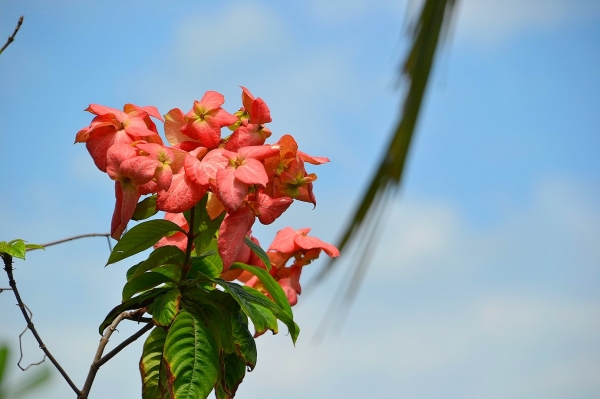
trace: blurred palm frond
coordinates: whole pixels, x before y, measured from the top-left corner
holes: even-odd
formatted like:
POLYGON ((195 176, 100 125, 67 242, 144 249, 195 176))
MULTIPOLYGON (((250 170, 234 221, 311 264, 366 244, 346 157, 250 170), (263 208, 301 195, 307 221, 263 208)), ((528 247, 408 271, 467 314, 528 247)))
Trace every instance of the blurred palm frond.
MULTIPOLYGON (((409 27, 412 43, 399 71, 401 81, 406 89, 403 95, 403 102, 398 123, 393 133, 379 165, 370 182, 359 204, 350 218, 348 223, 338 244, 338 248, 343 251, 356 242, 355 260, 348 273, 352 275, 344 289, 336 294, 339 304, 349 305, 355 295, 368 268, 379 234, 382 230, 382 218, 391 199, 398 193, 410 145, 418 119, 421 106, 440 39, 445 37, 456 7, 456 0, 425 0, 419 13, 409 27)), ((333 269, 337 262, 337 258, 331 260, 309 284, 309 288, 322 281, 333 269)))

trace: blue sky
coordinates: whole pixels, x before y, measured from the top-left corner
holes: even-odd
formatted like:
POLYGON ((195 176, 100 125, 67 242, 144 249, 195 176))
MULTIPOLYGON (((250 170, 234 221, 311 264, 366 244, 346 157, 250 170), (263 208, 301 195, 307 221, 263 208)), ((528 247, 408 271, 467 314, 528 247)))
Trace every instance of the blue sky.
MULTIPOLYGON (((303 331, 295 349, 284 332, 259 338, 259 363, 240 388, 238 397, 289 398, 323 397, 486 398, 596 398, 600 393, 600 245, 600 149, 598 104, 600 89, 600 3, 594 1, 540 0, 501 2, 468 0, 460 3, 455 24, 435 67, 400 195, 387 216, 388 220, 371 269, 344 326, 318 346, 311 339, 348 263, 314 293, 302 296, 294 312, 303 331)), ((273 139, 290 132, 305 152, 329 157, 332 163, 311 169, 320 177, 315 186, 318 207, 298 202, 275 224, 255 231, 265 247, 282 226, 312 227, 315 235, 334 243, 368 178, 398 116, 400 93, 395 84, 397 66, 406 48, 406 2, 384 0, 175 2, 62 1, 8 1, 0 3, 0 38, 11 33, 20 14, 26 19, 16 41, 0 56, 0 149, 4 165, 0 188, 0 241, 20 237, 38 244, 81 233, 108 231, 113 208, 113 183, 95 168, 83 145, 72 145, 76 131, 90 123, 91 115, 82 110, 91 102, 119 108, 126 103, 157 106, 162 114, 177 106, 185 111, 208 90, 223 92, 229 112, 240 107, 240 84, 264 99, 271 108, 273 139)), ((28 254, 28 262, 17 262, 16 277, 37 327, 59 360, 81 386, 98 342, 97 326, 108 310, 118 303, 125 271, 135 260, 103 268, 109 253, 104 241, 91 239, 28 254)), ((100 369, 92 397, 137 397, 140 387, 137 366, 142 340, 100 369)), ((16 336, 24 326, 10 293, 0 294, 0 339, 16 348, 16 336)), ((71 393, 57 374, 42 397, 62 399, 71 393)), ((123 325, 112 344, 136 330, 136 325, 123 325)), ((37 345, 29 340, 25 359, 38 360, 37 345)), ((27 377, 15 369, 10 372, 13 381, 27 377)), ((0 288, 9 284, 0 276, 0 288)))

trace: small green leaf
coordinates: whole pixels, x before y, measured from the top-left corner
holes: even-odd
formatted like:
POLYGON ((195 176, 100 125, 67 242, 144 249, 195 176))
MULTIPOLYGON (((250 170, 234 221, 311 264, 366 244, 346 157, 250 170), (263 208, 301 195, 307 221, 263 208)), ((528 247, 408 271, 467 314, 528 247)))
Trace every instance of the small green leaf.
POLYGON ((168 290, 168 288, 157 288, 130 299, 115 307, 109 312, 99 327, 99 332, 101 336, 105 328, 109 326, 117 315, 127 310, 135 310, 150 305, 154 301, 156 297, 168 290))
POLYGON ((261 259, 267 269, 267 271, 270 271, 272 266, 271 265, 270 261, 265 251, 258 245, 254 242, 247 236, 245 236, 244 239, 245 244, 261 259))
MULTIPOLYGON (((282 311, 275 305, 276 310, 272 308, 255 303, 251 305, 255 313, 252 315, 245 313, 252 321, 255 329, 255 338, 265 333, 267 329, 271 330, 273 334, 278 334, 278 326, 277 319, 282 311), (257 325, 256 313, 258 313, 265 321, 263 325, 259 324, 257 325)), ((257 300, 264 299, 266 295, 250 287, 245 286, 241 288, 250 296, 257 300)), ((272 304, 274 303, 269 300, 272 304)))
POLYGON ((220 279, 214 280, 226 290, 238 303, 243 311, 252 321, 257 335, 263 334, 267 329, 271 330, 276 335, 278 331, 277 318, 277 314, 281 311, 277 305, 261 293, 249 287, 241 287, 238 283, 233 283, 220 279), (259 295, 253 295, 250 291, 254 291, 259 295))
MULTIPOLYGON (((261 282, 276 303, 280 311, 277 315, 277 318, 283 322, 287 327, 293 342, 295 344, 299 334, 300 334, 300 329, 294 320, 292 309, 283 290, 277 281, 265 270, 255 266, 246 265, 242 263, 234 263, 231 268, 238 268, 249 271, 259 278, 261 282)), ((243 287, 253 295, 264 295, 255 290, 250 291, 251 287, 243 287)))
POLYGON ((2 252, 6 253, 12 257, 21 259, 25 259, 26 248, 25 241, 21 239, 17 239, 9 242, 4 247, 2 252))
POLYGON ((159 387, 159 375, 164 346, 168 331, 161 327, 155 327, 148 336, 144 344, 139 366, 142 382, 142 399, 161 399, 161 395, 159 387))
POLYGON ((26 244, 25 246, 27 250, 34 249, 44 249, 45 251, 45 247, 43 245, 33 244, 26 244))
POLYGON ((145 273, 138 277, 133 279, 127 283, 125 285, 122 292, 122 300, 125 301, 129 300, 132 296, 140 292, 146 291, 159 285, 164 283, 173 282, 170 278, 161 273, 153 272, 145 273))
POLYGON ((145 272, 166 264, 176 264, 180 265, 184 262, 185 255, 178 247, 169 245, 157 248, 149 255, 148 259, 138 266, 133 274, 132 278, 138 277, 145 272))
POLYGON ((153 320, 155 325, 167 327, 170 326, 179 311, 179 307, 181 299, 181 292, 177 289, 174 289, 167 291, 162 295, 156 298, 153 304, 153 320))
POLYGON ((283 290, 277 281, 268 272, 261 268, 237 262, 232 265, 231 269, 242 269, 251 273, 257 276, 267 291, 272 297, 274 301, 288 316, 293 318, 291 307, 283 290))
POLYGON ((131 219, 137 221, 144 220, 154 215, 159 211, 156 208, 156 202, 157 198, 156 194, 151 196, 146 198, 138 203, 136 207, 133 215, 131 219))
POLYGON ((207 398, 217 381, 219 366, 219 352, 215 341, 209 329, 199 317, 184 308, 176 317, 167 335, 163 352, 162 365, 160 375, 160 382, 162 397, 176 399, 207 398))
POLYGON ((107 265, 114 263, 143 251, 149 248, 158 242, 162 238, 174 232, 181 232, 186 233, 180 227, 171 221, 155 219, 141 223, 135 226, 122 236, 119 242, 117 243, 108 259, 107 265))
POLYGON ((192 269, 206 276, 211 278, 215 278, 219 276, 222 272, 223 268, 223 263, 221 258, 218 253, 217 242, 214 238, 206 248, 207 252, 203 253, 200 257, 191 257, 192 266, 191 264, 192 269))

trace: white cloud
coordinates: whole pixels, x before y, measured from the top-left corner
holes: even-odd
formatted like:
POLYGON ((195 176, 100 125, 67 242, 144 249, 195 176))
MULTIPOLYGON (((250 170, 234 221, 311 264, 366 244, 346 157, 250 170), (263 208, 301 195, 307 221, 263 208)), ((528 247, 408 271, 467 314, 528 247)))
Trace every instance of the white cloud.
POLYGON ((496 225, 475 228, 468 225, 458 208, 450 204, 419 199, 404 198, 397 205, 390 216, 385 233, 378 248, 393 248, 393 250, 381 250, 375 260, 374 272, 378 277, 391 276, 399 278, 447 276, 485 267, 489 270, 503 270, 507 273, 515 273, 519 270, 565 270, 573 264, 590 271, 593 265, 600 263, 600 252, 594 238, 600 236, 600 211, 581 185, 563 178, 554 178, 540 182, 534 191, 533 201, 520 209, 515 209, 496 225))
POLYGON ((286 42, 287 33, 276 14, 269 9, 257 3, 241 3, 228 6, 214 15, 199 14, 190 16, 181 23, 176 46, 176 52, 182 64, 193 70, 202 70, 208 65, 219 67, 228 62, 245 63, 245 57, 281 51, 286 42))

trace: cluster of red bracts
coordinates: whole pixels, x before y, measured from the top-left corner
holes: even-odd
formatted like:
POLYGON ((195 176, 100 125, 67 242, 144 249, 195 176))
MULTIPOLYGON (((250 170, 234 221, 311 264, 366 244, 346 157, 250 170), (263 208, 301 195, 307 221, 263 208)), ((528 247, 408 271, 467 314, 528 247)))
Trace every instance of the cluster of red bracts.
MULTIPOLYGON (((166 218, 176 218, 181 226, 185 221, 181 213, 193 207, 208 193, 207 212, 213 219, 226 212, 218 237, 218 248, 224 264, 224 272, 248 250, 243 241, 257 217, 262 224, 270 224, 282 214, 295 199, 317 204, 311 186, 317 175, 306 173, 305 162, 317 165, 330 161, 323 157, 312 157, 300 151, 293 137, 286 134, 274 145, 264 144, 272 132, 264 124, 271 122, 270 110, 262 99, 253 97, 247 89, 242 87, 242 108, 232 115, 222 108, 224 97, 219 93, 208 90, 186 115, 179 108, 171 109, 163 119, 156 107, 125 104, 123 111, 94 104, 86 109, 95 116, 90 125, 77 133, 75 142, 84 142, 97 167, 115 181, 116 203, 111 225, 111 236, 118 241, 130 221, 141 195, 157 194, 156 209, 167 212, 166 218), (152 118, 164 122, 164 133, 169 146, 165 145, 152 118), (220 130, 227 126, 233 133, 222 139, 220 130)), ((289 275, 280 280, 297 281, 294 271, 289 275)), ((171 236, 172 243, 162 245, 176 245, 177 237, 171 236)))
MULTIPOLYGON (((300 277, 303 268, 319 257, 321 251, 325 251, 329 257, 339 257, 339 251, 335 246, 326 243, 315 237, 307 236, 311 229, 306 228, 295 231, 287 226, 278 232, 267 252, 272 267, 270 273, 281 286, 286 294, 288 300, 292 306, 297 303, 298 295, 301 294, 300 277), (291 260, 291 265, 285 266, 291 260)), ((267 291, 262 285, 261 281, 254 275, 246 271, 232 270, 222 278, 237 279, 254 288, 268 295, 267 291)), ((264 267, 260 259, 250 252, 247 259, 241 258, 240 262, 264 267)), ((257 244, 257 240, 252 238, 257 244)))

